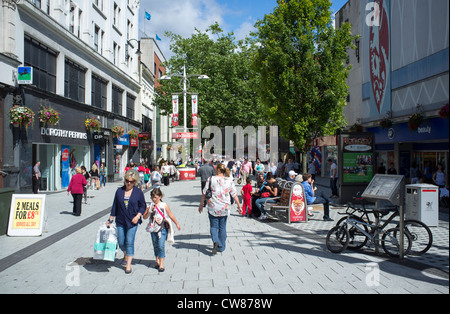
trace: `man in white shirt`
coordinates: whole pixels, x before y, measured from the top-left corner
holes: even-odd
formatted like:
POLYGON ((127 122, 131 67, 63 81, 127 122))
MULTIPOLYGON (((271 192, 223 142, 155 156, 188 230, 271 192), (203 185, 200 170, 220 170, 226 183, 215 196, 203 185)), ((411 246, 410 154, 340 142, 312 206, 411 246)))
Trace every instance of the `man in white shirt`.
POLYGON ((332 193, 333 194, 329 197, 338 197, 337 183, 338 177, 338 171, 336 163, 330 158, 329 160, 328 158, 328 164, 330 171, 330 186, 332 193))

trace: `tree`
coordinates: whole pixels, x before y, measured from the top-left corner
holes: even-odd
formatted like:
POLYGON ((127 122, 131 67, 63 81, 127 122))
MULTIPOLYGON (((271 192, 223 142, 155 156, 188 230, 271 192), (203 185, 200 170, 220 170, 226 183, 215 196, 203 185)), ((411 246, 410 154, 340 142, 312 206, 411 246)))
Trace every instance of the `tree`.
POLYGON ((257 31, 253 34, 260 45, 253 62, 254 67, 260 76, 259 92, 265 113, 279 126, 280 134, 285 138, 293 141, 298 149, 305 153, 312 139, 325 135, 334 134, 336 130, 346 125, 343 111, 348 93, 346 82, 349 70, 347 48, 354 48, 352 42, 355 38, 350 34, 350 24, 344 24, 340 30, 333 29, 330 9, 331 3, 327 0, 277 0, 278 5, 273 12, 256 23, 257 31))
MULTIPOLYGON (((171 50, 176 54, 166 64, 169 75, 182 73, 182 68, 185 64, 187 74, 205 74, 211 78, 207 80, 198 80, 194 78, 190 78, 190 88, 188 92, 197 92, 199 105, 198 113, 202 121, 202 126, 215 125, 220 127, 240 125, 244 127, 251 125, 256 126, 266 124, 266 120, 262 117, 262 110, 258 100, 256 87, 259 79, 251 66, 251 56, 256 47, 248 41, 237 41, 232 33, 224 34, 218 23, 214 23, 204 33, 198 30, 189 38, 183 38, 179 35, 167 31, 165 35, 171 38, 171 50)), ((161 85, 157 90, 156 102, 160 107, 161 113, 167 115, 172 112, 171 93, 180 93, 179 79, 174 77, 171 81, 161 81, 161 85)), ((190 124, 190 104, 187 109, 188 125, 190 124)), ((183 117, 183 106, 179 107, 179 116, 183 117)), ((179 121, 182 126, 184 121, 179 121)))

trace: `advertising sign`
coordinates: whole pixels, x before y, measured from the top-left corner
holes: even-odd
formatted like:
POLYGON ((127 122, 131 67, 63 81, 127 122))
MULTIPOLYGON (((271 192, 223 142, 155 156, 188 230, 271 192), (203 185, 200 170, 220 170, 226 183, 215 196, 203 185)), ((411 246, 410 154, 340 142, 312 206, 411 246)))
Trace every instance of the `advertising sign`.
POLYGON ((10 212, 7 235, 10 236, 39 236, 42 234, 44 217, 46 194, 13 194, 11 202, 10 212))
POLYGON ((198 95, 192 95, 192 126, 197 126, 198 124, 198 95))
POLYGON ((289 223, 294 222, 306 222, 307 220, 306 210, 306 206, 303 188, 302 184, 296 183, 292 188, 292 193, 289 204, 289 223))
POLYGON ((63 145, 61 146, 62 150, 61 156, 62 166, 62 180, 61 184, 63 189, 68 187, 70 182, 70 150, 69 146, 63 145))
POLYGON ((179 121, 178 104, 179 106, 178 99, 178 95, 173 95, 172 97, 173 113, 172 122, 172 126, 177 126, 179 125, 179 121))
POLYGON ((342 156, 341 162, 342 164, 342 184, 366 184, 370 182, 374 175, 374 159, 373 152, 374 142, 372 133, 349 133, 347 134, 342 134, 340 140, 342 156))
POLYGON ((23 66, 22 67, 18 67, 18 84, 32 84, 33 82, 33 67, 23 66))

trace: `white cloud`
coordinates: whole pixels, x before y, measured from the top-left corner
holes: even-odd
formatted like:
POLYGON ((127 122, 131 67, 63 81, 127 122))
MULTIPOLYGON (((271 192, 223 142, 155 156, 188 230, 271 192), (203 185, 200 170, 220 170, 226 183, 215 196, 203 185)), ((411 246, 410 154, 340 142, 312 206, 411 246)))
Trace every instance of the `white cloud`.
POLYGON ((220 25, 224 25, 224 20, 225 8, 220 5, 214 0, 172 0, 168 1, 152 0, 142 0, 140 6, 140 26, 139 24, 140 34, 144 32, 150 37, 154 37, 156 33, 163 40, 157 42, 167 60, 173 55, 170 49, 170 39, 164 36, 165 31, 170 31, 185 37, 189 37, 194 33, 196 28, 202 31, 217 21, 220 25), (152 15, 150 21, 144 19, 144 12, 147 11, 152 15))

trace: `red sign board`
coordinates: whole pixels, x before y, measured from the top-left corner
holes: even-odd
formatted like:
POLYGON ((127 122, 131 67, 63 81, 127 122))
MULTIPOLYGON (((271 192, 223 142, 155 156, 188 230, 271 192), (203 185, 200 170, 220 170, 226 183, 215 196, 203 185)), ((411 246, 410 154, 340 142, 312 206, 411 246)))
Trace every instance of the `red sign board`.
POLYGON ((172 136, 173 139, 198 139, 198 133, 184 132, 176 132, 178 133, 173 133, 172 136))
POLYGON ((306 222, 307 217, 306 212, 306 206, 302 184, 298 183, 291 188, 293 189, 292 194, 290 200, 290 209, 289 207, 290 214, 289 216, 290 222, 306 222))
POLYGON ((137 147, 139 146, 138 141, 138 139, 136 138, 131 138, 130 136, 130 146, 133 147, 137 147))

